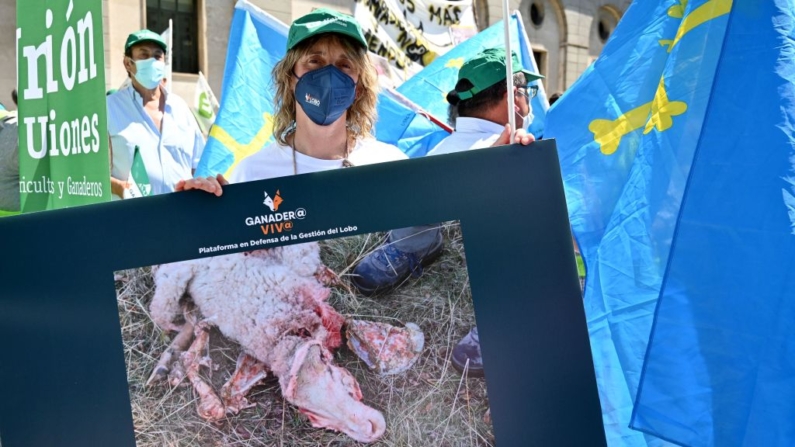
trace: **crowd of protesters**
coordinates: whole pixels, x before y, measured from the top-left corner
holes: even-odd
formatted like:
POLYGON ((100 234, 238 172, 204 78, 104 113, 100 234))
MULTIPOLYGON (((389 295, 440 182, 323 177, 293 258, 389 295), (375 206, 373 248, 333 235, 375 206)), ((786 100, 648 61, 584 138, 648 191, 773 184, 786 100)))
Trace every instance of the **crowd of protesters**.
MULTIPOLYGON (((276 87, 273 141, 239 164, 229 180, 220 175, 212 177, 193 177, 206 142, 186 102, 165 88, 165 57, 170 49, 161 35, 145 29, 130 34, 124 45, 123 65, 130 79, 124 87, 107 93, 111 191, 114 199, 128 198, 132 184, 131 167, 136 158, 144 164, 152 194, 198 189, 220 196, 228 182, 243 182, 404 159, 408 157, 396 147, 374 140, 379 77, 368 55, 365 35, 353 17, 323 7, 293 21, 289 31, 286 55, 267 76, 272 76, 276 87)), ((544 77, 523 67, 514 53, 512 90, 506 86, 506 51, 502 48, 492 48, 471 56, 461 67, 455 87, 447 96, 450 123, 456 130, 428 153, 434 155, 515 143, 530 144, 535 139, 527 130, 533 119, 531 100, 539 90, 535 82, 544 77), (511 112, 515 115, 518 129, 513 133, 508 125, 511 112)), ((378 294, 398 287, 410 275, 417 275, 442 252, 444 244, 439 224, 393 230, 384 244, 365 257, 354 269, 352 283, 365 295, 378 294)), ((20 211, 19 181, 19 159, 16 111, 0 110, 0 214, 20 211)), ((472 376, 484 375, 477 328, 473 328, 453 350, 453 367, 472 376)), ((16 89, 12 96, 17 103, 16 89)))

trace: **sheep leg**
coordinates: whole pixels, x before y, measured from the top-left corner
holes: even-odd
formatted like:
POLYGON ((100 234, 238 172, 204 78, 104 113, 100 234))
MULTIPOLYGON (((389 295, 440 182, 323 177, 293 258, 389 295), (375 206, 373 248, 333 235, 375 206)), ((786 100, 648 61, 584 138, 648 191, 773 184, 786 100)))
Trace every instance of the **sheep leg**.
POLYGON ((179 359, 181 353, 185 351, 190 345, 194 335, 194 328, 191 323, 186 322, 178 334, 174 338, 167 349, 163 353, 160 358, 151 375, 147 381, 146 386, 156 382, 160 382, 168 376, 171 369, 172 362, 177 364, 176 360, 179 359))
POLYGON ((352 294, 353 293, 349 286, 343 282, 340 278, 338 274, 325 265, 321 265, 318 269, 314 276, 318 282, 325 286, 335 288, 339 288, 343 289, 352 294))
POLYGON ((261 362, 243 351, 238 357, 236 364, 236 370, 230 379, 223 386, 220 394, 226 408, 227 413, 236 414, 242 410, 256 405, 248 402, 245 396, 251 389, 267 377, 266 366, 261 362))
POLYGON ((209 340, 209 329, 206 324, 198 323, 195 328, 195 339, 188 350, 182 353, 180 357, 187 376, 199 397, 199 402, 197 410, 199 415, 204 419, 210 422, 214 422, 223 418, 225 414, 225 409, 223 404, 213 389, 211 385, 204 380, 200 375, 200 367, 204 362, 202 358, 202 351, 205 350, 209 340))

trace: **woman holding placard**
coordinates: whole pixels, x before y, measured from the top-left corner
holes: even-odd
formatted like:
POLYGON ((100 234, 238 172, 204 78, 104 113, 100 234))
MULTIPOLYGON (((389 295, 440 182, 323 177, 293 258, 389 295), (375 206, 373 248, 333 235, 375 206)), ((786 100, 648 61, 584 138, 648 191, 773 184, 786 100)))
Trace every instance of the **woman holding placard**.
MULTIPOLYGON (((288 36, 287 53, 274 69, 273 76, 277 91, 274 121, 274 141, 255 154, 243 160, 231 175, 230 182, 243 182, 407 158, 396 147, 376 141, 371 135, 376 116, 377 86, 377 74, 368 57, 364 35, 358 23, 351 16, 327 9, 318 9, 298 19, 291 25, 288 36)), ((197 178, 181 181, 176 186, 176 190, 200 189, 220 196, 226 180, 220 175, 215 177, 197 178)))

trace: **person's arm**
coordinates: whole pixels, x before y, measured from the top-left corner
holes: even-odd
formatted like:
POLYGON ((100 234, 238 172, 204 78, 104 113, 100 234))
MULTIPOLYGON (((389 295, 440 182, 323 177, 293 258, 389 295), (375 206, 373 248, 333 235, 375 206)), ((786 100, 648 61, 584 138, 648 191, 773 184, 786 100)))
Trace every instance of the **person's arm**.
MULTIPOLYGON (((111 191, 113 195, 117 195, 118 197, 123 198, 125 189, 129 189, 131 186, 130 182, 127 182, 114 178, 111 173, 110 179, 111 185, 111 191)), ((113 152, 112 142, 109 135, 108 148, 109 146, 109 154, 110 170, 112 174, 113 152)))

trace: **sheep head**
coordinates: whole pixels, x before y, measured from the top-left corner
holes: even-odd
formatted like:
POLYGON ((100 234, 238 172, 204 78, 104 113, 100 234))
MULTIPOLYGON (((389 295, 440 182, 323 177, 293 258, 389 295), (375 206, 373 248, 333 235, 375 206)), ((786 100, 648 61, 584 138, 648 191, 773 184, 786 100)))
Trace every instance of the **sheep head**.
POLYGON ((321 343, 314 341, 308 341, 297 348, 290 372, 282 383, 283 394, 287 400, 298 407, 301 412, 307 416, 314 427, 325 428, 343 432, 355 440, 367 443, 375 441, 383 435, 386 427, 384 417, 380 412, 361 403, 362 393, 354 377, 346 370, 332 364, 330 352, 322 347, 321 343))

